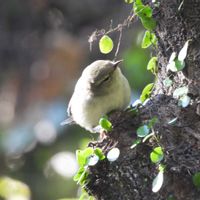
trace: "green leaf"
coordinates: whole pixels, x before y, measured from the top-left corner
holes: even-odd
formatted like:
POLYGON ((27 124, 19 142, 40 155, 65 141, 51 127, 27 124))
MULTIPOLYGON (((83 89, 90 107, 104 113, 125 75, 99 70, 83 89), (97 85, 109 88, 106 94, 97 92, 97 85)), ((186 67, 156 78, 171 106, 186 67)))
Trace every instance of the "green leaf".
POLYGON ((152 44, 151 41, 151 35, 150 31, 146 31, 143 38, 141 46, 143 48, 147 48, 152 44))
POLYGON ((186 41, 183 47, 180 51, 178 56, 178 60, 183 62, 185 59, 187 55, 187 51, 189 43, 189 39, 188 41, 186 41))
POLYGON ((139 138, 137 139, 133 142, 133 144, 130 148, 132 149, 136 147, 137 145, 141 143, 141 139, 139 138))
POLYGON ((152 185, 152 190, 154 193, 158 192, 161 188, 163 184, 164 178, 164 173, 161 171, 159 171, 159 172, 155 178, 154 179, 152 185))
POLYGON ((74 175, 73 179, 74 181, 78 181, 80 178, 82 174, 85 170, 84 171, 84 167, 80 167, 76 174, 74 175))
POLYGON ((147 70, 151 71, 154 75, 156 75, 158 70, 157 69, 157 57, 152 57, 148 63, 147 68, 147 70))
POLYGON ((147 30, 144 35, 143 38, 141 46, 143 48, 147 48, 153 44, 156 45, 157 39, 154 33, 151 33, 151 32, 147 30))
POLYGON ((82 167, 86 165, 87 164, 87 160, 89 156, 90 156, 94 153, 94 149, 91 147, 89 147, 84 150, 77 150, 76 152, 76 156, 79 166, 82 167))
POLYGON ((112 51, 114 44, 113 46, 113 42, 112 39, 107 35, 105 35, 100 39, 99 44, 99 48, 101 52, 101 53, 106 54, 110 53, 112 51))
POLYGON ((149 130, 150 129, 158 122, 158 118, 157 117, 153 117, 149 122, 148 125, 149 130))
POLYGON ((151 41, 154 46, 158 45, 157 44, 157 38, 155 34, 153 33, 151 33, 151 41))
POLYGON ((142 19, 141 17, 141 21, 145 29, 146 28, 148 30, 152 30, 156 28, 156 21, 152 18, 147 17, 143 17, 142 19))
POLYGON ((137 130, 136 132, 138 137, 144 137, 148 135, 150 131, 150 130, 147 125, 142 125, 144 126, 140 126, 137 130))
POLYGON ((159 171, 164 172, 166 167, 165 165, 161 164, 159 164, 159 171))
POLYGON ((188 106, 190 103, 191 98, 189 97, 190 96, 185 95, 181 96, 178 102, 178 105, 184 108, 188 106))
POLYGON ((135 5, 139 6, 137 5, 143 5, 142 1, 140 0, 135 0, 135 5))
POLYGON ((183 61, 177 60, 179 59, 175 59, 174 63, 175 61, 175 66, 177 70, 177 71, 181 71, 185 66, 185 62, 183 61))
POLYGON ((164 86, 167 87, 167 88, 171 86, 173 82, 172 81, 168 76, 163 82, 164 86))
POLYGON ((200 172, 198 172, 194 174, 192 178, 193 184, 198 188, 200 188, 200 172))
POLYGON ((188 87, 186 86, 182 86, 184 87, 177 88, 173 93, 173 98, 177 98, 177 99, 184 95, 186 95, 188 92, 188 87))
POLYGON ((102 117, 101 119, 100 117, 99 124, 103 129, 107 131, 111 131, 112 129, 112 124, 109 120, 104 117, 102 117))
POLYGON ((133 3, 133 0, 125 0, 125 4, 126 3, 130 4, 133 3))
POLYGON ((144 103, 145 100, 149 98, 153 88, 154 84, 155 83, 151 83, 145 86, 147 87, 144 88, 140 97, 141 102, 144 103))
POLYGON ((174 196, 171 194, 167 197, 167 200, 176 200, 174 196))
POLYGON ((87 169, 85 169, 81 175, 78 181, 77 180, 77 184, 84 185, 87 180, 88 174, 87 169))
POLYGON ((164 155, 163 151, 161 147, 157 147, 155 148, 154 148, 150 155, 150 158, 153 163, 157 163, 161 161, 164 157, 164 155))
POLYGON ((94 151, 94 152, 99 158, 101 160, 105 159, 105 156, 103 152, 102 153, 102 149, 98 148, 97 147, 94 151))

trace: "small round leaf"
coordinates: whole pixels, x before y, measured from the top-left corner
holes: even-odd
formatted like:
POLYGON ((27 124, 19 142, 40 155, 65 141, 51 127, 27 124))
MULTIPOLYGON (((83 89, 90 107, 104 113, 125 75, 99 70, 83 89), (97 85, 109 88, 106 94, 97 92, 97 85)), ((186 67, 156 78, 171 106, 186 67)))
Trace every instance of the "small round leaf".
POLYGON ((194 174, 192 178, 193 184, 198 188, 200 188, 200 172, 198 172, 194 174))
POLYGON ((111 162, 113 162, 117 160, 120 154, 120 150, 118 148, 114 148, 110 150, 107 155, 107 159, 111 162))
POLYGON ((179 99, 178 104, 178 105, 184 108, 188 106, 190 103, 191 98, 189 96, 185 95, 184 95, 179 99))
POLYGON ((110 53, 112 51, 114 44, 113 46, 113 42, 112 40, 108 35, 104 35, 100 40, 99 42, 99 46, 101 53, 106 54, 110 53))
POLYGON ((164 173, 161 171, 159 171, 159 172, 155 178, 154 179, 152 185, 152 190, 154 193, 158 192, 161 188, 163 184, 164 178, 164 173))
POLYGON ((136 132, 138 137, 144 137, 148 135, 150 131, 148 126, 146 125, 142 125, 144 126, 140 126, 137 130, 137 132, 136 132))
POLYGON ((99 160, 99 157, 96 155, 92 155, 88 158, 88 162, 87 165, 89 166, 93 166, 97 164, 99 160))
POLYGON ((111 131, 112 129, 112 124, 109 120, 104 117, 102 117, 101 119, 100 117, 99 124, 103 129, 107 131, 111 131))
POLYGON ((153 163, 157 163, 161 161, 164 157, 164 155, 163 151, 161 147, 157 147, 155 148, 154 148, 150 155, 150 158, 153 163))

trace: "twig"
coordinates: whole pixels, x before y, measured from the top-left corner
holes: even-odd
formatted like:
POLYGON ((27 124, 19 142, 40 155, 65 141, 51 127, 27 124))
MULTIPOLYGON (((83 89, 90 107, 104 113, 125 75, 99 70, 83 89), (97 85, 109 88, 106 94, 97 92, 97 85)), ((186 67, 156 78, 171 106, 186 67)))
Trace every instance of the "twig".
POLYGON ((119 32, 119 37, 117 46, 114 58, 114 62, 116 60, 119 50, 121 42, 122 34, 122 28, 120 25, 119 32))
MULTIPOLYGON (((89 43, 90 51, 92 50, 92 46, 93 42, 97 40, 98 38, 99 37, 118 31, 120 32, 120 36, 119 41, 121 41, 122 29, 125 27, 129 27, 132 22, 133 24, 135 17, 136 19, 136 14, 135 14, 131 11, 129 16, 125 19, 123 23, 117 25, 116 27, 112 28, 112 21, 111 19, 111 23, 108 31, 107 31, 104 29, 99 30, 95 30, 89 37, 88 41, 89 43)), ((120 49, 117 49, 117 54, 119 50, 120 49)), ((118 46, 120 45, 118 42, 118 46)))

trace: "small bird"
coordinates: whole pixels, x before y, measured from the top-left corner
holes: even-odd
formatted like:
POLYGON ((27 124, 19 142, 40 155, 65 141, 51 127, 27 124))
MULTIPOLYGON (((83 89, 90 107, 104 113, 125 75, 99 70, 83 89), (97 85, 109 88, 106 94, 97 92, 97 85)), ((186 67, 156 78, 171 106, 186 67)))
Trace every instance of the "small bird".
POLYGON ((112 111, 125 109, 129 105, 131 96, 131 90, 128 82, 118 66, 123 60, 116 61, 104 60, 97 60, 88 66, 84 69, 81 76, 77 82, 75 87, 74 92, 69 103, 67 112, 69 117, 68 119, 61 123, 62 125, 67 124, 74 122, 87 130, 91 132, 96 132, 95 128, 99 123, 100 118, 104 116, 112 111))

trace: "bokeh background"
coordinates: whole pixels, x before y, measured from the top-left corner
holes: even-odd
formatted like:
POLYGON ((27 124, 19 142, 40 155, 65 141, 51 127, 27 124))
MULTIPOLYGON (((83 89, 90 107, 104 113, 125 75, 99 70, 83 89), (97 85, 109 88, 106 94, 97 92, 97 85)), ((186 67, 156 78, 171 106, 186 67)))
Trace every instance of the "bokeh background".
MULTIPOLYGON (((108 29, 112 19, 113 27, 125 20, 132 9, 131 4, 127 4, 122 0, 84 0, 80 1, 68 0, 0 0, 0 199, 15 200, 55 200, 61 198, 74 198, 79 195, 80 190, 72 178, 78 168, 75 157, 75 151, 86 147, 88 142, 98 137, 89 133, 77 126, 60 126, 60 122, 67 118, 66 109, 75 84, 85 66, 98 59, 113 59, 117 44, 119 32, 109 35, 113 40, 115 45, 113 52, 107 55, 101 54, 98 48, 98 42, 93 43, 93 50, 89 51, 88 36, 97 29, 108 29)), ((123 31, 122 39, 118 59, 125 59, 121 68, 132 86, 132 101, 138 98, 143 87, 152 81, 152 76, 146 69, 150 54, 149 50, 143 50, 140 46, 144 31, 138 21, 123 31)))

